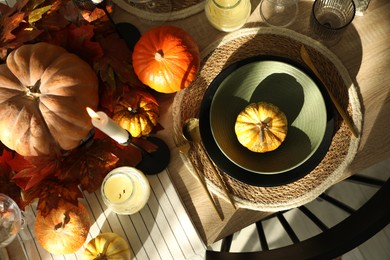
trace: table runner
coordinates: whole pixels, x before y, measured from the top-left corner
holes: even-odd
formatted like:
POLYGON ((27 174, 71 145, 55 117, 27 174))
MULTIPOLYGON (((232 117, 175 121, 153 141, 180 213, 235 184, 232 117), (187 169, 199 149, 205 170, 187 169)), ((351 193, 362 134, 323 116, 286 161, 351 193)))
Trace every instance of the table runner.
POLYGON ((124 10, 131 14, 136 16, 147 20, 152 15, 154 21, 171 21, 185 18, 192 15, 204 10, 205 0, 171 0, 172 9, 169 14, 166 6, 159 4, 158 0, 156 0, 156 6, 153 10, 153 12, 150 12, 143 9, 142 4, 135 4, 128 0, 112 0, 115 4, 124 10))
MULTIPOLYGON (((166 170, 157 175, 147 176, 151 186, 151 195, 147 204, 140 212, 132 215, 118 215, 107 209, 101 198, 100 192, 90 193, 84 193, 85 199, 84 201, 90 213, 91 221, 92 225, 88 235, 86 243, 91 239, 103 232, 113 232, 120 235, 129 242, 130 248, 134 259, 144 260, 149 259, 154 260, 159 259, 163 260, 172 259, 190 259, 192 260, 203 259, 205 250, 205 246, 202 241, 191 222, 169 177, 166 170)), ((28 226, 24 228, 19 237, 26 256, 31 260, 62 259, 70 260, 77 259, 82 259, 81 255, 84 249, 84 245, 77 253, 62 256, 50 254, 42 248, 34 238, 34 233, 33 220, 37 212, 30 206, 27 215, 28 226)))
MULTIPOLYGON (((331 86, 333 93, 339 100, 342 107, 348 107, 348 111, 359 133, 361 131, 362 123, 361 105, 357 94, 357 90, 349 76, 348 72, 339 59, 327 48, 310 38, 287 29, 262 27, 243 29, 227 35, 219 41, 215 42, 202 51, 202 63, 199 77, 191 86, 177 94, 174 99, 173 108, 174 128, 179 128, 186 119, 197 116, 203 95, 208 86, 222 69, 235 62, 255 55, 273 55, 288 58, 303 64, 299 54, 300 47, 303 43, 310 53, 315 64, 320 67, 325 76, 326 85, 331 86)), ((269 212, 284 210, 299 206, 311 201, 335 183, 342 180, 344 171, 356 154, 360 138, 354 138, 346 125, 335 112, 335 127, 332 142, 328 152, 324 158, 316 168, 303 178, 289 184, 272 187, 256 187, 239 181, 220 171, 228 190, 233 194, 235 200, 240 207, 269 212)), ((210 189, 220 197, 227 199, 211 168, 207 163, 206 156, 199 147, 194 145, 191 156, 194 163, 204 174, 210 189)))

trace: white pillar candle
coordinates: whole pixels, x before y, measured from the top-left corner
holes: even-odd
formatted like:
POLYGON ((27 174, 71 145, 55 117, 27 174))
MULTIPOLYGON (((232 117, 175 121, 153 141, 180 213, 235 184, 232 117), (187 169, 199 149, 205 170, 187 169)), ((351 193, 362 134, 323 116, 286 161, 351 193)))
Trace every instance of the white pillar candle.
POLYGON ((103 112, 100 111, 96 112, 92 109, 88 107, 87 106, 87 111, 91 119, 92 124, 97 128, 119 143, 123 144, 127 142, 129 138, 129 134, 127 131, 117 124, 103 112))
POLYGON ((117 214, 134 214, 143 208, 149 199, 150 193, 150 185, 145 175, 137 169, 133 167, 120 167, 113 170, 105 177, 102 183, 101 190, 103 200, 107 207, 117 214))

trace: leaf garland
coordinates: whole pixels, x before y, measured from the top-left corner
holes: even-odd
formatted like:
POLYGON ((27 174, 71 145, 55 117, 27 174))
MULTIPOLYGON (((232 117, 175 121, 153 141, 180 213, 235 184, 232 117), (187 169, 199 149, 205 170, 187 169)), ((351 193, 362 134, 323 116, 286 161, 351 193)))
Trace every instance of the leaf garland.
MULTIPOLYGON (((97 8, 90 12, 80 11, 71 0, 19 0, 12 8, 0 2, 0 62, 4 62, 10 52, 24 44, 44 41, 64 47, 68 51, 77 55, 93 67, 99 78, 100 109, 111 115, 115 103, 123 93, 131 89, 141 89, 145 92, 145 87, 137 78, 131 64, 131 52, 124 41, 116 34, 103 11, 97 8)), ((51 210, 57 207, 60 200, 65 200, 77 206, 77 199, 83 197, 82 191, 93 192, 99 188, 103 179, 108 172, 114 168, 122 165, 135 166, 142 160, 142 152, 132 146, 121 146, 97 129, 91 139, 87 140, 77 148, 71 151, 53 154, 49 156, 24 157, 8 149, 0 142, 0 192, 8 194, 16 201, 21 209, 38 198, 38 208, 44 216, 49 214, 51 210)), ((132 141, 148 152, 154 152, 158 147, 144 139, 140 138, 132 141)))

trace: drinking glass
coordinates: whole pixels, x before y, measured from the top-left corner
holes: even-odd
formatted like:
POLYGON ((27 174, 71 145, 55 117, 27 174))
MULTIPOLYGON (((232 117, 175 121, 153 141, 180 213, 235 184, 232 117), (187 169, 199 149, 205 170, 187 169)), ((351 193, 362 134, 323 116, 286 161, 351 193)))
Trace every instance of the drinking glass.
POLYGON ((334 45, 340 40, 342 33, 354 19, 356 8, 353 0, 315 0, 312 10, 311 23, 313 31, 316 37, 326 45, 334 45))
POLYGON ((273 26, 282 27, 286 27, 292 24, 295 20, 297 16, 298 12, 298 0, 262 0, 260 4, 260 14, 262 18, 268 25, 273 26))
POLYGON ((0 248, 5 247, 11 243, 15 238, 21 229, 24 221, 22 215, 21 211, 15 201, 7 195, 0 193, 0 248))
POLYGON ((129 0, 127 1, 140 11, 139 19, 144 23, 155 25, 160 24, 168 20, 170 16, 172 9, 172 4, 171 0, 129 0))
POLYGON ((221 31, 227 32, 231 32, 237 30, 243 26, 246 22, 250 14, 251 8, 251 4, 250 0, 207 0, 205 7, 205 13, 207 18, 212 25, 217 29, 221 31))

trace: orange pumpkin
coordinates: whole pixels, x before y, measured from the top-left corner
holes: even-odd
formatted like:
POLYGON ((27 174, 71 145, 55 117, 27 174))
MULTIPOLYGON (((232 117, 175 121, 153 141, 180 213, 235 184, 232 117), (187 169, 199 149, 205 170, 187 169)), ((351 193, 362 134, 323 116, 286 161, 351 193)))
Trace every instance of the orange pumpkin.
POLYGON ((195 41, 187 32, 180 28, 173 26, 159 26, 153 28, 142 35, 140 39, 136 44, 134 48, 132 59, 134 70, 139 79, 146 85, 159 92, 166 93, 173 93, 185 88, 195 79, 200 65, 200 58, 199 49, 195 41))
POLYGON ((51 210, 47 216, 43 216, 39 210, 35 220, 35 224, 34 228, 37 240, 44 249, 53 254, 68 254, 73 253, 80 249, 86 240, 89 231, 90 225, 89 213, 83 204, 80 201, 77 206, 63 200, 61 200, 57 208, 51 210))
POLYGON ((0 139, 6 146, 24 156, 46 155, 52 152, 54 148, 68 150, 77 147, 82 139, 86 137, 92 126, 90 118, 86 112, 85 107, 96 108, 98 103, 98 82, 96 74, 88 64, 75 55, 58 46, 45 43, 36 43, 38 44, 23 45, 9 54, 5 64, 0 65, 0 139))
POLYGON ((131 89, 122 96, 115 106, 114 111, 113 120, 118 123, 121 127, 125 129, 130 133, 132 137, 139 137, 148 135, 153 129, 157 125, 159 116, 159 107, 157 102, 153 96, 149 93, 144 91, 139 90, 131 89))
POLYGON ((285 139, 287 134, 287 119, 284 113, 276 106, 270 103, 264 102, 260 102, 256 103, 252 103, 245 107, 245 109, 239 113, 236 120, 235 127, 235 132, 239 142, 251 151, 262 153, 272 151, 278 148, 285 139))

